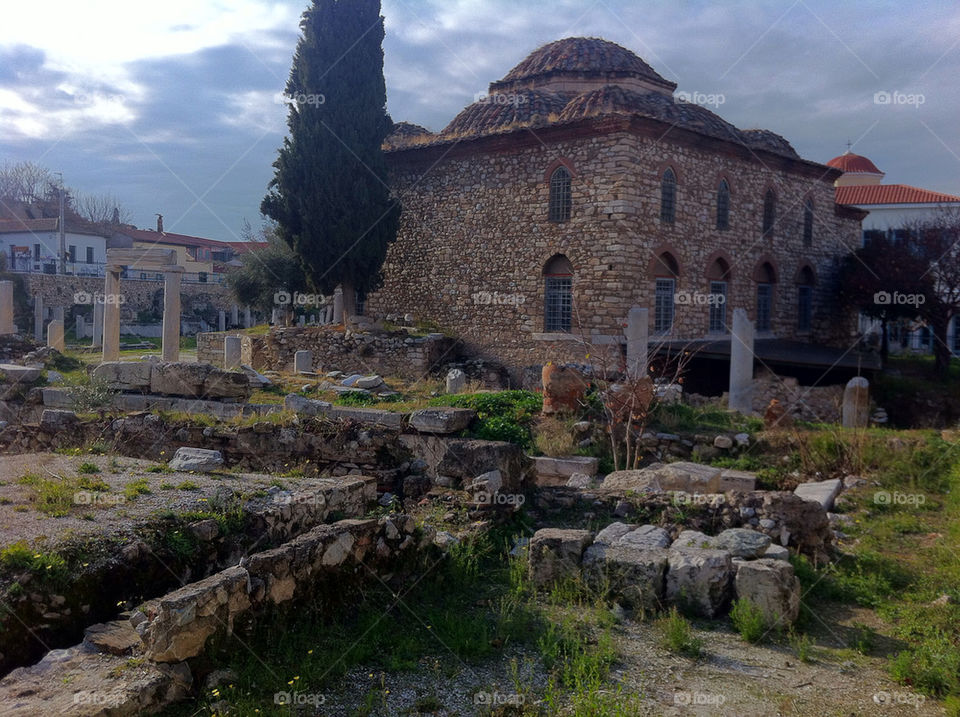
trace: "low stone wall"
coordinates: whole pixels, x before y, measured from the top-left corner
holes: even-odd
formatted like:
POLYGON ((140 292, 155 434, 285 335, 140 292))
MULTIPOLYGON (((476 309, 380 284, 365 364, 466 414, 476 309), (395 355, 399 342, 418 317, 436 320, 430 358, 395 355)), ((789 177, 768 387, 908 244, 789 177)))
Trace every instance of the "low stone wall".
POLYGON ((259 369, 266 369, 270 368, 265 350, 266 344, 266 338, 262 336, 252 336, 238 332, 225 331, 227 332, 203 332, 197 334, 197 361, 223 368, 224 364, 224 339, 229 336, 241 338, 241 363, 259 369))
POLYGON ((195 681, 189 660, 201 656, 212 638, 230 639, 232 634, 274 606, 305 602, 318 594, 344 594, 349 587, 371 580, 397 581, 412 570, 436 559, 433 529, 417 529, 413 517, 399 514, 379 519, 349 519, 315 528, 276 548, 251 555, 238 564, 148 602, 125 619, 88 627, 83 645, 52 652, 35 666, 17 669, 0 682, 0 698, 5 714, 25 717, 40 714, 143 714, 155 712, 165 705, 187 697, 195 681), (98 659, 88 659, 93 652, 98 659))
MULTIPOLYGON (((103 277, 81 277, 39 274, 29 274, 27 280, 27 290, 31 297, 42 296, 45 308, 63 307, 68 311, 75 308, 88 315, 92 309, 92 304, 77 304, 75 298, 78 293, 93 296, 104 293, 105 281, 103 277)), ((182 316, 186 319, 192 318, 203 319, 209 324, 216 324, 218 312, 222 310, 228 312, 236 302, 227 286, 222 284, 183 283, 181 287, 182 316)), ((120 291, 124 299, 121 309, 121 318, 123 322, 135 323, 139 312, 152 312, 157 315, 162 315, 163 299, 163 282, 134 279, 121 279, 120 291)), ((29 329, 30 334, 33 327, 31 322, 29 329)))
MULTIPOLYGON (((293 371, 294 354, 301 349, 313 351, 313 369, 319 373, 334 370, 399 377, 416 380, 437 372, 445 365, 456 360, 457 345, 454 340, 441 334, 430 334, 426 336, 411 336, 404 332, 355 332, 337 326, 273 328, 268 335, 261 337, 243 337, 250 343, 242 342, 241 358, 243 362, 258 370, 271 370, 293 371)), ((223 337, 232 333, 198 334, 198 360, 223 365, 223 337)))
POLYGON ((195 580, 236 563, 240 556, 255 547, 265 548, 289 540, 327 521, 332 516, 362 517, 377 499, 377 481, 374 477, 354 476, 336 479, 302 479, 294 492, 276 489, 267 496, 243 501, 233 493, 217 496, 225 505, 237 500, 243 515, 243 529, 226 535, 212 517, 183 524, 172 518, 131 522, 119 535, 98 540, 96 545, 48 545, 68 555, 78 549, 97 555, 71 576, 69 585, 60 585, 39 579, 26 570, 15 578, 25 590, 14 596, 6 595, 10 607, 0 619, 0 673, 31 662, 52 647, 64 647, 79 640, 87 624, 115 616, 118 604, 159 595, 181 580, 195 580), (171 552, 159 536, 178 530, 195 546, 189 557, 171 552))

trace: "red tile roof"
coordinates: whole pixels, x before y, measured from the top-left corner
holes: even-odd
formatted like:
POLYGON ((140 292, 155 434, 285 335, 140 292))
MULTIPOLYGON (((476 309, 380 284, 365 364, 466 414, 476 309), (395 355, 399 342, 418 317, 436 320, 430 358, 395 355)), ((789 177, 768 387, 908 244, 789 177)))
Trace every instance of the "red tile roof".
POLYGON ((828 161, 827 165, 841 170, 846 173, 884 174, 875 165, 871 160, 863 156, 848 152, 845 153, 828 161))
POLYGON ((159 232, 148 230, 129 228, 125 227, 119 232, 136 241, 159 244, 192 247, 201 247, 217 249, 223 249, 230 248, 230 243, 204 238, 167 232, 159 232))
POLYGON ((858 206, 865 205, 900 204, 927 204, 960 203, 960 196, 951 195, 900 184, 892 184, 886 185, 861 185, 836 187, 835 200, 837 204, 858 206))
POLYGON ((42 232, 50 232, 57 231, 58 218, 34 219, 17 219, 0 219, 0 233, 42 232))

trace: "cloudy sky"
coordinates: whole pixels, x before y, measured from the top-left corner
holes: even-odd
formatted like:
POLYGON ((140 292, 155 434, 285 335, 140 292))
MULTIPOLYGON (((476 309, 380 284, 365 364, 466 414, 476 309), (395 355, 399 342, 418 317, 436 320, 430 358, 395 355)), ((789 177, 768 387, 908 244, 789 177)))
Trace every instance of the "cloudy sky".
MULTIPOLYGON (((605 37, 634 51, 682 91, 718 96, 723 105, 709 107, 740 128, 765 127, 785 136, 803 157, 821 162, 845 151, 847 141, 887 173, 886 181, 960 194, 960 7, 954 0, 908 3, 873 0, 768 0, 719 2, 680 0, 382 0, 387 36, 384 44, 388 107, 394 119, 412 121, 438 131, 477 95, 539 45, 570 35, 605 37)), ((298 20, 307 0, 166 0, 160 3, 125 0, 47 0, 6 4, 0 26, 0 162, 31 160, 63 173, 66 184, 84 192, 116 194, 140 227, 153 226, 155 212, 164 214, 166 230, 234 241, 245 218, 259 226, 259 203, 272 174, 271 165, 285 129, 285 106, 279 102, 298 37, 298 20)))

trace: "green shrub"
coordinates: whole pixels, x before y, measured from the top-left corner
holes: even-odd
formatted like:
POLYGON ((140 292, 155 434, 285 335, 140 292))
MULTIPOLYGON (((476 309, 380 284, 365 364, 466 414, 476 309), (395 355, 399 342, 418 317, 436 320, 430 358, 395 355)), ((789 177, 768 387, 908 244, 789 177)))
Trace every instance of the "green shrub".
POLYGON ((507 441, 529 449, 533 444, 532 423, 542 410, 542 395, 518 389, 493 393, 463 394, 452 396, 442 396, 431 399, 430 406, 447 406, 469 408, 476 411, 477 419, 473 433, 476 437, 487 440, 507 441))
POLYGON ((899 652, 891 662, 890 671, 893 678, 900 682, 937 697, 941 697, 948 694, 960 694, 960 650, 944 635, 928 638, 915 648, 899 652))
POLYGON ((730 617, 734 626, 744 640, 751 643, 757 643, 764 637, 768 630, 767 622, 761 608, 746 598, 741 598, 734 601, 730 611, 730 617))
POLYGON ((354 390, 346 392, 340 393, 334 401, 337 405, 352 406, 368 406, 378 402, 378 398, 372 394, 359 390, 354 390))
POLYGON ((692 657, 696 657, 700 655, 702 648, 702 640, 694 635, 691 623, 687 618, 680 614, 676 607, 672 607, 668 614, 657 621, 657 626, 661 634, 661 643, 663 647, 672 651, 692 657))
POLYGON ((89 462, 83 462, 77 469, 78 473, 91 474, 100 473, 100 468, 94 464, 89 462))

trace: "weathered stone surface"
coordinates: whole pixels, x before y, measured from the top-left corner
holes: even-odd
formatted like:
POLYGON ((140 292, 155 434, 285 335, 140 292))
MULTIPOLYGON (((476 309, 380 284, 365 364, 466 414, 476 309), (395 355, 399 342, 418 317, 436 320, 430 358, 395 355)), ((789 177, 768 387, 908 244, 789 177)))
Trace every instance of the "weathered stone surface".
POLYGON ((38 380, 43 370, 39 368, 31 368, 14 364, 4 363, 0 363, 0 374, 6 382, 15 383, 28 383, 38 380))
POLYGON ((723 471, 719 468, 688 462, 678 462, 667 464, 654 464, 643 469, 618 471, 607 475, 602 484, 602 488, 612 490, 631 490, 639 492, 679 491, 696 494, 715 493, 720 491, 720 476, 723 471))
POLYGON ((595 544, 603 544, 612 545, 617 544, 620 539, 625 535, 631 532, 635 527, 621 522, 615 522, 608 525, 597 534, 594 541, 595 544))
POLYGON ((199 655, 203 650, 208 638, 231 621, 235 615, 249 608, 250 602, 247 595, 248 573, 244 568, 234 567, 215 574, 198 582, 190 584, 159 599, 156 614, 145 631, 144 638, 147 657, 156 662, 179 662, 199 655))
POLYGON ((756 474, 752 472, 729 469, 724 469, 718 479, 718 492, 736 491, 747 492, 755 490, 756 486, 756 474))
POLYGON ((207 472, 216 470, 224 465, 224 460, 220 451, 187 447, 182 447, 177 450, 173 458, 169 463, 170 468, 177 471, 188 471, 207 472))
POLYGON ((558 457, 537 456, 532 458, 535 475, 538 485, 546 486, 557 485, 563 485, 575 474, 581 474, 592 477, 596 475, 598 468, 598 459, 594 457, 580 456, 558 457))
POLYGON ((129 620, 118 620, 110 622, 96 624, 87 628, 84 632, 83 644, 96 651, 113 655, 130 655, 142 648, 142 642, 140 637, 129 620))
POLYGON ((95 380, 105 381, 111 389, 122 391, 144 391, 150 389, 152 364, 148 362, 132 361, 111 361, 102 363, 93 370, 91 377, 95 380))
POLYGON ((179 362, 151 364, 150 392, 167 395, 200 397, 203 395, 204 383, 214 368, 211 364, 179 362))
POLYGON ((771 543, 764 552, 762 556, 763 558, 789 561, 789 549, 783 546, 771 543))
POLYGON ((446 376, 446 393, 451 394, 457 394, 462 392, 466 385, 467 376, 461 369, 451 369, 446 376))
POLYGON ((572 367, 560 366, 552 364, 546 364, 542 370, 543 402, 543 411, 545 415, 560 413, 573 413, 580 410, 588 383, 581 373, 572 367))
POLYGON ((794 622, 798 616, 801 590, 799 579, 795 576, 793 567, 790 563, 780 560, 764 558, 757 560, 738 562, 734 584, 735 595, 739 598, 744 598, 760 607, 769 625, 783 627, 794 622))
POLYGON ((529 561, 531 580, 539 587, 545 587, 563 578, 576 576, 579 572, 583 553, 592 540, 593 534, 585 530, 546 528, 537 531, 531 539, 529 546, 529 561))
POLYGON ((415 410, 410 415, 410 426, 421 432, 428 433, 447 434, 456 433, 466 429, 476 416, 476 412, 471 409, 463 408, 448 408, 444 407, 415 410))
POLYGON ((58 431, 69 430, 77 424, 79 419, 76 413, 70 410, 56 409, 44 409, 41 415, 40 423, 44 428, 54 431, 58 431))
POLYGON ((699 531, 691 530, 682 530, 670 546, 673 548, 686 548, 713 549, 717 548, 714 537, 709 536, 699 531))
POLYGON ((797 486, 794 492, 796 495, 805 500, 819 503, 825 511, 830 511, 838 494, 840 493, 842 487, 842 483, 840 479, 829 479, 831 480, 803 483, 797 486))
POLYGON ((453 438, 423 434, 406 434, 398 437, 398 441, 416 457, 426 462, 425 474, 436 482, 443 476, 453 480, 453 484, 467 485, 478 475, 494 470, 499 470, 503 479, 503 490, 512 493, 522 492, 532 468, 530 461, 519 446, 508 442, 453 438))
POLYGON ((761 557, 771 543, 771 538, 763 533, 745 528, 731 528, 723 531, 714 538, 713 542, 717 548, 728 551, 734 557, 751 559, 761 557))
POLYGON ((653 548, 665 548, 670 546, 671 540, 668 532, 664 529, 660 527, 649 525, 643 525, 622 536, 618 539, 616 544, 631 547, 644 549, 653 548))
POLYGON ((627 608, 646 610, 657 610, 663 602, 668 561, 668 551, 661 548, 642 548, 624 545, 613 546, 602 543, 595 543, 586 549, 582 560, 584 575, 588 582, 598 587, 608 587, 611 595, 627 608))
POLYGON ((305 398, 296 394, 290 394, 285 397, 284 405, 285 409, 304 415, 313 416, 325 416, 333 419, 350 420, 369 425, 399 429, 403 427, 409 414, 366 408, 358 408, 343 406, 335 406, 328 402, 305 398))
POLYGON ((733 568, 731 555, 727 551, 711 549, 679 548, 671 548, 668 552, 669 562, 666 583, 666 598, 668 602, 681 605, 686 609, 708 618, 713 618, 725 608, 729 600, 733 568))
POLYGON ((593 484, 593 477, 583 473, 575 473, 570 476, 565 485, 568 487, 581 489, 588 488, 593 484))
POLYGON ((493 470, 477 476, 470 485, 470 489, 474 491, 480 491, 488 495, 492 495, 500 491, 503 485, 502 473, 498 470, 493 470))

